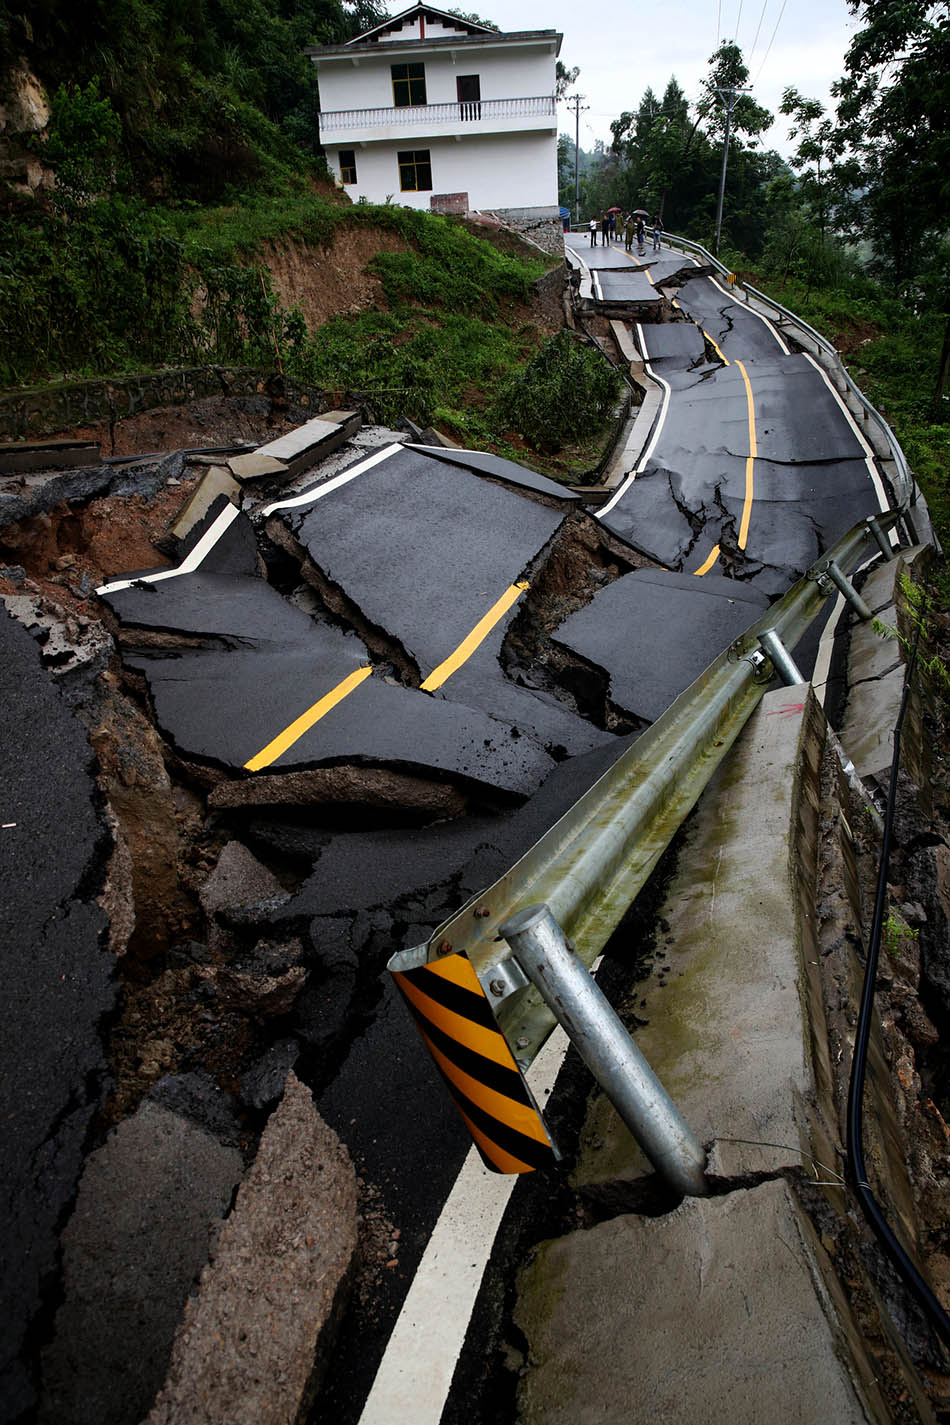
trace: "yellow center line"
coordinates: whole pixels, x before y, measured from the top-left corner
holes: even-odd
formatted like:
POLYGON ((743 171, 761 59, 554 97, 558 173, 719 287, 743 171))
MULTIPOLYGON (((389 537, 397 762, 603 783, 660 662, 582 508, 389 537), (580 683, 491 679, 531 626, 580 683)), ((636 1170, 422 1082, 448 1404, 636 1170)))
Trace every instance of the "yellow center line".
POLYGON ((709 572, 719 558, 720 551, 720 547, 717 543, 713 548, 709 555, 702 565, 694 571, 694 576, 702 576, 709 572))
POLYGON ((468 660, 503 616, 529 586, 528 582, 520 582, 510 586, 475 626, 468 635, 448 657, 433 670, 421 685, 422 691, 434 691, 443 685, 446 680, 468 660))
POLYGON ((280 733, 259 752, 244 764, 245 770, 256 771, 268 766, 276 760, 317 722, 345 698, 373 672, 371 665, 364 665, 349 675, 280 733))
MULTIPOLYGON (((746 459, 745 474, 745 487, 743 507, 738 538, 738 547, 744 551, 746 547, 754 497, 754 463, 757 456, 757 445, 753 394, 750 381, 744 364, 736 358, 735 364, 742 375, 746 390, 747 402, 750 452, 746 459)), ((709 572, 719 558, 720 546, 716 545, 701 566, 694 571, 695 576, 702 576, 709 572)))
POLYGON ((750 452, 746 460, 745 479, 745 496, 738 540, 738 546, 742 551, 746 548, 754 494, 754 463, 757 453, 754 400, 750 381, 744 364, 737 359, 735 363, 742 375, 745 384, 747 399, 750 452))
POLYGON ((702 333, 708 342, 709 342, 725 365, 728 367, 730 363, 719 346, 706 330, 702 328, 702 333))
MULTIPOLYGON (((245 770, 256 771, 271 765, 312 727, 367 679, 373 672, 372 665, 365 665, 350 674, 294 721, 244 764, 245 770)), ((468 660, 503 616, 529 586, 528 582, 521 582, 510 586, 452 653, 420 684, 423 691, 433 691, 443 685, 452 674, 468 660)))
MULTIPOLYGON (((631 253, 625 250, 624 255, 634 261, 639 268, 643 265, 638 258, 631 253)), ((655 286, 655 283, 649 268, 646 268, 645 273, 651 285, 655 286)))

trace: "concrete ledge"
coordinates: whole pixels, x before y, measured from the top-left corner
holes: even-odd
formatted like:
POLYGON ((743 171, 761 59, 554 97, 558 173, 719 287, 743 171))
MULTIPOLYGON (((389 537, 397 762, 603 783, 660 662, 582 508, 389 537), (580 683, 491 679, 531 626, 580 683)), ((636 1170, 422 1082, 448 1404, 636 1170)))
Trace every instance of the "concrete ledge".
POLYGON ((269 476, 283 475, 292 480, 338 449, 361 428, 362 420, 360 413, 337 411, 327 416, 316 418, 247 454, 234 457, 227 463, 231 473, 242 482, 269 476))
POLYGON ((534 1262, 521 1273, 515 1320, 529 1343, 529 1366, 520 1384, 518 1425, 628 1425, 632 1422, 669 1421, 684 1425, 726 1420, 732 1425, 761 1425, 765 1422, 849 1425, 888 1417, 861 1396, 843 1360, 844 1334, 836 1320, 822 1280, 813 1233, 784 1181, 773 1181, 723 1198, 686 1201, 674 1212, 658 1218, 624 1217, 543 1245, 534 1262))
MULTIPOLYGON (((701 1142, 718 1140, 711 1168, 726 1177, 800 1165, 797 1102, 811 1088, 809 1034, 804 1017, 799 923, 803 908, 796 880, 795 797, 801 767, 816 762, 824 737, 824 720, 807 685, 768 693, 700 800, 659 920, 668 927, 658 948, 659 976, 634 989, 628 1008, 644 1026, 635 1028, 635 1040, 701 1142), (783 1149, 728 1143, 728 1138, 783 1145, 783 1149)), ((574 1185, 597 1196, 652 1173, 651 1167, 605 1097, 594 1098, 584 1129, 574 1185)))

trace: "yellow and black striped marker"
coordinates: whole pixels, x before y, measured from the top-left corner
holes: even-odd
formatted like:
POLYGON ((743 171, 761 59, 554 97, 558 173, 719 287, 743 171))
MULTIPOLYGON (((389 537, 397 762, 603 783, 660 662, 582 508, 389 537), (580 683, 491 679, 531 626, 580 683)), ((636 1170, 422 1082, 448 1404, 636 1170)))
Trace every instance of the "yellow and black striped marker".
POLYGON ((555 1151, 535 1103, 495 1018, 490 1004, 465 953, 454 953, 428 963, 410 964, 418 952, 409 951, 393 957, 388 968, 407 1003, 421 1035, 449 1089, 487 1168, 503 1174, 523 1174, 555 1162, 555 1151))

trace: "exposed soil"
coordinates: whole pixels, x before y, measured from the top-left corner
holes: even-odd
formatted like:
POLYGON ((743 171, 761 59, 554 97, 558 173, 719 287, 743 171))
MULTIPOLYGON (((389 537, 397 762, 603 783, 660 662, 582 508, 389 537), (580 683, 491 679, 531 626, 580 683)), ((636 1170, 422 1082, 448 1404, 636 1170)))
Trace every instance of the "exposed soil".
POLYGON ((153 408, 113 423, 106 421, 57 432, 48 439, 98 440, 103 457, 142 455, 150 453, 221 446, 231 448, 245 444, 252 448, 277 438, 298 426, 307 415, 289 411, 266 399, 252 400, 222 394, 178 405, 153 408))
POLYGON ((273 288, 285 308, 299 307, 311 331, 338 315, 350 315, 368 309, 386 309, 381 281, 365 268, 376 253, 407 251, 410 246, 399 234, 361 227, 337 230, 332 247, 316 250, 303 243, 266 244, 263 251, 273 288))

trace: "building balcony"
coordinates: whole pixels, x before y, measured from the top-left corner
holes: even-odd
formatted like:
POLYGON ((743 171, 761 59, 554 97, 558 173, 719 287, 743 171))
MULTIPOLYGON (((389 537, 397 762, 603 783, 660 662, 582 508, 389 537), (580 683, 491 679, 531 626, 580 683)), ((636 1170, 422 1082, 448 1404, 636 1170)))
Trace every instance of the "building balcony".
POLYGON ((460 101, 402 107, 369 108, 322 112, 319 117, 320 141, 324 146, 439 136, 456 137, 471 135, 537 130, 556 130, 556 102, 553 95, 503 99, 460 101))

